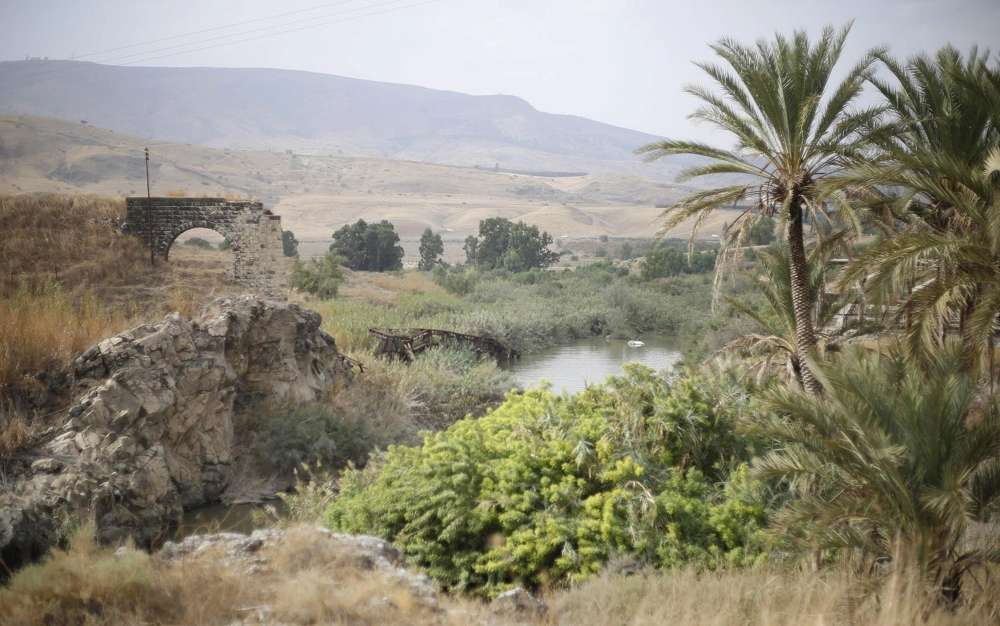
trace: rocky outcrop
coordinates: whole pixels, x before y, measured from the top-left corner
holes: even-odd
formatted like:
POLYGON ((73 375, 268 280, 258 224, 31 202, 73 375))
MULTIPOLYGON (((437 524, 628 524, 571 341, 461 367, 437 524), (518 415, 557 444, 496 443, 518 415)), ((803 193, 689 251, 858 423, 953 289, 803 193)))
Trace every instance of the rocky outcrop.
POLYGON ((100 539, 111 542, 131 535, 142 547, 158 544, 173 528, 183 510, 216 500, 227 486, 234 460, 234 415, 253 408, 258 402, 298 403, 318 400, 337 379, 349 376, 350 366, 337 350, 333 339, 320 329, 321 316, 298 306, 246 297, 220 299, 209 306, 200 318, 191 322, 174 313, 158 323, 142 325, 105 340, 82 354, 73 364, 72 401, 62 426, 46 432, 42 443, 6 469, 4 492, 0 492, 0 556, 9 568, 46 550, 58 533, 59 520, 83 511, 93 514, 100 539))

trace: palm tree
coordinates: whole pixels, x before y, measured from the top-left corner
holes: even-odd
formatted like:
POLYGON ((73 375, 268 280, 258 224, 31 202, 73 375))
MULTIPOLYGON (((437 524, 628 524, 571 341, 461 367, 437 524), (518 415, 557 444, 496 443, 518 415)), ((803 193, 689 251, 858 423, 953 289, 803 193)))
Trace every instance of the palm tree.
MULTIPOLYGON (((748 316, 756 322, 761 332, 745 335, 729 342, 720 352, 737 354, 752 359, 755 363, 759 379, 772 372, 777 359, 783 360, 787 377, 802 386, 802 365, 796 343, 797 339, 790 276, 790 257, 786 246, 771 248, 755 253, 762 272, 758 278, 759 292, 764 297, 764 306, 761 310, 740 299, 727 298, 728 304, 735 310, 748 316)), ((845 300, 844 296, 824 294, 825 259, 816 247, 808 260, 808 278, 809 298, 813 302, 811 322, 816 330, 818 352, 823 353, 832 346, 837 331, 828 330, 845 300)))
POLYGON ((991 360, 1000 304, 1000 70, 988 66, 988 55, 974 50, 965 57, 949 46, 932 57, 916 56, 904 66, 881 52, 878 56, 896 83, 872 80, 892 113, 885 125, 894 131, 870 134, 879 149, 878 157, 840 177, 835 183, 864 191, 872 204, 882 207, 887 220, 886 236, 861 255, 844 276, 843 283, 865 278, 866 288, 877 302, 899 301, 898 317, 907 326, 907 343, 912 355, 922 361, 944 342, 947 320, 957 318, 967 350, 968 364, 978 370, 991 360))
POLYGON ((807 213, 817 217, 825 211, 817 183, 860 159, 866 147, 865 134, 879 114, 880 109, 849 110, 869 75, 875 57, 866 55, 833 90, 828 86, 850 29, 849 24, 838 31, 827 27, 818 41, 813 44, 804 32, 796 32, 791 39, 778 35, 773 42, 761 41, 752 48, 727 39, 711 47, 726 65, 698 64, 716 82, 721 94, 696 86, 686 90, 705 103, 691 118, 706 121, 736 137, 736 148, 730 151, 691 141, 663 140, 637 150, 651 160, 673 155, 691 155, 709 159, 709 163, 687 169, 680 178, 686 180, 704 176, 731 175, 736 177, 732 184, 695 192, 664 211, 664 233, 687 218, 696 217, 692 238, 709 211, 749 200, 752 204, 729 228, 726 245, 733 252, 745 239, 752 224, 763 216, 777 216, 782 220, 790 253, 789 266, 797 348, 804 387, 815 394, 822 390, 805 363, 816 346, 804 238, 804 220, 807 213))
POLYGON ((945 598, 957 601, 965 574, 977 566, 1000 560, 1000 549, 974 541, 975 528, 1000 502, 1000 404, 978 405, 976 380, 959 367, 955 355, 938 355, 929 371, 911 368, 900 357, 854 352, 817 369, 825 391, 822 398, 785 386, 776 387, 767 398, 773 412, 756 423, 755 432, 774 441, 776 446, 753 464, 757 477, 787 481, 795 496, 777 516, 775 530, 803 548, 834 549, 871 566, 892 561, 916 566, 945 598))

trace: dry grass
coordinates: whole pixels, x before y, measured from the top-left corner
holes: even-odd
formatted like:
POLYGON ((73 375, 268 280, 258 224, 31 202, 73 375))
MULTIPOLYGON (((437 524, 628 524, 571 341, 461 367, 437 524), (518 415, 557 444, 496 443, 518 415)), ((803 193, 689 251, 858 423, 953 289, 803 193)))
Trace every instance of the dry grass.
POLYGON ((429 274, 422 272, 409 271, 388 273, 370 272, 353 272, 345 269, 346 282, 339 290, 341 297, 365 301, 376 304, 394 304, 402 294, 413 293, 425 293, 446 296, 447 292, 433 281, 429 274))
POLYGON ((5 297, 24 286, 35 289, 55 283, 83 291, 90 289, 104 290, 117 285, 133 283, 144 273, 148 272, 148 253, 139 239, 120 234, 116 227, 124 218, 125 207, 123 200, 95 196, 46 194, 0 196, 0 228, 4 232, 0 242, 0 295, 5 297))
POLYGON ((391 577, 374 570, 363 556, 348 552, 320 536, 315 529, 293 529, 278 546, 266 546, 259 555, 266 565, 249 572, 241 567, 226 567, 224 557, 212 548, 177 563, 168 563, 129 547, 115 551, 93 545, 92 529, 84 529, 75 536, 68 550, 56 550, 43 561, 19 571, 0 592, 0 623, 22 626, 116 626, 124 624, 168 624, 183 626, 240 623, 279 623, 293 625, 363 625, 416 624, 456 626, 482 621, 468 618, 483 611, 478 605, 460 600, 447 603, 449 611, 443 611, 391 577))
POLYGON ((552 592, 545 598, 550 608, 546 617, 490 615, 489 608, 477 601, 445 594, 431 600, 394 577, 372 568, 366 557, 328 540, 317 529, 293 527, 280 544, 268 544, 258 553, 260 565, 251 571, 239 566, 226 566, 224 556, 210 548, 178 562, 166 562, 128 547, 117 552, 94 545, 89 528, 77 533, 68 550, 56 550, 43 561, 19 571, 0 592, 1 622, 29 626, 147 624, 200 625, 240 623, 280 623, 292 625, 375 625, 454 626, 474 624, 541 626, 658 626, 665 623, 680 626, 816 626, 834 624, 858 626, 893 626, 907 624, 946 626, 996 624, 997 592, 952 610, 929 604, 919 585, 902 578, 888 581, 878 593, 861 593, 865 582, 834 570, 821 573, 794 570, 698 572, 690 570, 632 575, 603 575, 573 589, 552 592))
POLYGON ((22 415, 11 410, 0 409, 0 464, 7 460, 12 458, 23 449, 30 447, 34 440, 34 429, 28 420, 22 415))
POLYGON ((75 355, 102 338, 124 330, 134 321, 135 311, 105 308, 90 292, 79 295, 76 301, 58 286, 51 285, 35 291, 22 287, 0 301, 0 386, 16 383, 21 376, 28 372, 36 372, 66 363, 75 355))
POLYGON ((632 626, 658 626, 665 623, 683 626, 727 626, 733 624, 749 626, 823 626, 831 624, 849 624, 855 626, 894 626, 906 624, 925 624, 929 626, 953 626, 997 623, 1000 594, 976 599, 954 610, 929 604, 924 586, 904 578, 893 578, 876 593, 862 593, 871 583, 833 571, 819 573, 803 571, 754 571, 750 570, 698 573, 692 569, 666 573, 633 576, 605 575, 572 590, 556 594, 551 600, 553 623, 577 626, 604 626, 610 624, 628 624, 632 626))
POLYGON ((150 266, 148 251, 139 239, 121 234, 117 229, 124 217, 124 201, 114 198, 44 194, 0 196, 0 343, 0 387, 20 381, 23 376, 62 364, 100 339, 175 310, 188 317, 196 314, 207 300, 236 291, 226 276, 232 262, 230 252, 195 249, 189 246, 175 246, 168 262, 150 266))

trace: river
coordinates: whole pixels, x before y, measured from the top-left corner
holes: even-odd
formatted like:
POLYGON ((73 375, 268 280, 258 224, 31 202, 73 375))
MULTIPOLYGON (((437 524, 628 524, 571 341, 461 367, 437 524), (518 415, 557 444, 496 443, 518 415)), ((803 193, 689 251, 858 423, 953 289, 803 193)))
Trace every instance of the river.
POLYGON ((638 337, 645 345, 641 347, 630 347, 625 340, 597 338, 584 339, 554 347, 544 351, 525 355, 508 366, 517 384, 525 388, 536 386, 543 381, 551 382, 553 391, 573 393, 583 390, 587 385, 603 382, 608 376, 621 374, 623 365, 629 362, 637 362, 659 371, 670 368, 681 360, 682 354, 677 348, 676 341, 662 336, 638 337))

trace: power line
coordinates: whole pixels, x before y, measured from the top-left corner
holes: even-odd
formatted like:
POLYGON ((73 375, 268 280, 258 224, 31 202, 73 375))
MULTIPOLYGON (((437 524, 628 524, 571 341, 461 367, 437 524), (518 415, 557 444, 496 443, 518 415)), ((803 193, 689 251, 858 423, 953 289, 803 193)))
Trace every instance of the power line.
MULTIPOLYGON (((371 8, 391 4, 401 0, 389 0, 368 5, 357 6, 341 11, 296 19, 283 23, 259 27, 247 30, 219 35, 195 41, 191 41, 155 49, 141 51, 107 59, 96 59, 97 63, 121 64, 126 61, 130 61, 136 57, 143 57, 173 50, 182 49, 193 45, 198 46, 215 41, 223 41, 230 38, 262 32, 274 29, 280 29, 305 23, 314 23, 318 20, 345 15, 371 8)), ((341 5, 348 4, 354 0, 346 0, 346 2, 337 3, 341 5)))
MULTIPOLYGON (((135 65, 149 61, 227 46, 344 22, 439 2, 442 0, 425 0, 408 4, 398 5, 397 3, 406 0, 388 0, 355 7, 341 12, 308 18, 309 24, 292 28, 286 26, 297 25, 307 20, 299 19, 282 24, 214 37, 159 49, 150 50, 101 61, 104 65, 135 65), (229 41, 224 41, 230 37, 275 29, 276 31, 229 41), (137 56, 167 51, 174 51, 124 62, 137 56), (202 45, 212 40, 221 42, 208 45, 202 45), (337 16, 340 19, 323 19, 337 16), (185 48, 188 46, 198 46, 194 48, 185 48), (372 12, 368 9, 380 9, 372 12)), ((80 68, 76 65, 62 65, 73 60, 54 60, 47 62, 58 66, 27 75, 27 80, 44 78, 80 68)), ((219 26, 204 31, 221 29, 227 26, 219 26)), ((265 18, 257 18, 257 21, 272 19, 276 16, 265 18)), ((228 27, 252 21, 248 20, 230 25, 228 27)), ((316 6, 323 7, 339 3, 330 3, 316 6)), ((347 0, 338 4, 347 4, 353 0, 347 0)), ((127 47, 134 47, 142 44, 134 44, 127 47)), ((303 9, 297 12, 307 11, 303 9)))
POLYGON ((330 2, 301 9, 294 10, 262 17, 210 27, 198 30, 125 45, 78 55, 71 56, 68 60, 76 60, 88 58, 122 50, 174 40, 205 33, 223 30, 252 23, 256 23, 307 12, 326 7, 348 4, 354 0, 342 0, 338 2, 330 2))
MULTIPOLYGON (((128 66, 169 57, 191 53, 271 37, 344 22, 365 17, 373 16, 435 3, 443 0, 422 0, 422 1, 400 6, 390 7, 385 9, 352 16, 346 18, 322 22, 252 37, 207 46, 184 50, 163 55, 149 57, 121 64, 128 66)), ((394 4, 400 0, 390 0, 387 4, 394 4)), ((378 5, 374 5, 366 8, 373 8, 378 5)))

